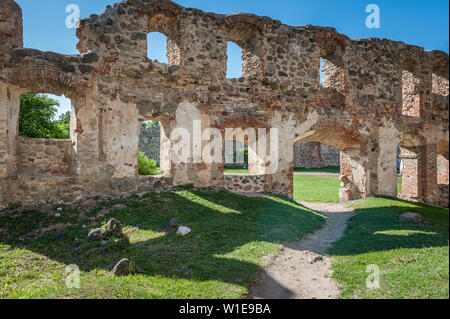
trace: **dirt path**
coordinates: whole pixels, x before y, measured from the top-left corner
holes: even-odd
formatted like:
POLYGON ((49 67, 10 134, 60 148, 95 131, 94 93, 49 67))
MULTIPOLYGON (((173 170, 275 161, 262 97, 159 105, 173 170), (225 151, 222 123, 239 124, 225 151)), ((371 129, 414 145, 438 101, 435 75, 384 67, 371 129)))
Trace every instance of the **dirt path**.
POLYGON ((327 216, 327 222, 325 227, 315 233, 308 236, 299 241, 285 245, 279 255, 273 258, 266 269, 253 284, 250 294, 250 298, 261 299, 333 299, 338 297, 339 289, 336 283, 331 278, 331 260, 325 254, 332 244, 342 237, 346 228, 348 219, 354 215, 353 211, 342 204, 308 203, 301 202, 303 206, 322 213, 327 216))

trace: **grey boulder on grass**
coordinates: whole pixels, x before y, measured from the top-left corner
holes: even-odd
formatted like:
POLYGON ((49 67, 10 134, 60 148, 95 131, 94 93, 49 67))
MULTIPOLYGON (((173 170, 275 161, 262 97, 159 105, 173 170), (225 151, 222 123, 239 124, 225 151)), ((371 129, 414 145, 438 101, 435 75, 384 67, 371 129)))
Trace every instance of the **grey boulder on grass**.
POLYGON ((108 235, 108 233, 107 229, 103 228, 98 228, 89 232, 88 237, 89 240, 94 241, 101 241, 107 239, 108 235))
POLYGON ((173 218, 164 225, 163 231, 167 233, 173 230, 182 223, 176 218, 173 218))
POLYGON ((119 221, 113 218, 111 219, 110 219, 106 225, 106 229, 108 232, 109 233, 116 237, 121 237, 122 235, 122 227, 119 221))
POLYGON ((192 231, 191 229, 185 226, 180 226, 177 231, 176 235, 182 237, 184 237, 190 234, 192 231))
POLYGON ((131 262, 127 259, 122 259, 116 264, 110 274, 112 275, 119 276, 123 276, 136 273, 136 271, 135 267, 132 262, 131 262))
POLYGON ((97 228, 89 232, 88 237, 89 240, 94 241, 102 241, 106 240, 110 237, 121 237, 123 236, 122 229, 120 222, 113 218, 108 221, 108 222, 105 227, 99 228, 97 228))

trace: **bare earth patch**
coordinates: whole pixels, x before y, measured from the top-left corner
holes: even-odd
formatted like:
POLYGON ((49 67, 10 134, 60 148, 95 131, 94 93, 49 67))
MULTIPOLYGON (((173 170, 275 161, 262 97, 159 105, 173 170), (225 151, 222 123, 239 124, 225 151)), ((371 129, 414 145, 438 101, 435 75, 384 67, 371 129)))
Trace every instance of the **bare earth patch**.
POLYGON ((326 215, 327 222, 325 227, 313 234, 307 236, 299 241, 285 245, 280 253, 276 256, 272 260, 250 289, 250 298, 259 299, 336 299, 339 295, 339 287, 332 278, 331 259, 324 256, 331 245, 342 237, 345 231, 348 219, 354 215, 354 211, 339 203, 310 203, 300 202, 303 206, 326 215))

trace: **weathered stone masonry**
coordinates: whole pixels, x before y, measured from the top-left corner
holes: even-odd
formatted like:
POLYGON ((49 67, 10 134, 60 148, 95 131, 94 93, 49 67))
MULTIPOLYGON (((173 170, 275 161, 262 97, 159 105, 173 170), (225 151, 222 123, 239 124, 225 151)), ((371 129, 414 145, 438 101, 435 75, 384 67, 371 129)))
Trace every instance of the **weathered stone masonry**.
POLYGON ((335 167, 340 167, 340 152, 333 147, 328 145, 315 142, 311 142, 307 143, 296 144, 294 150, 294 168, 312 168, 335 167))
POLYGON ((152 127, 148 128, 140 128, 139 145, 139 151, 142 151, 149 158, 155 160, 159 165, 160 159, 161 147, 160 149, 161 141, 161 129, 158 127, 152 127))
MULTIPOLYGON (((308 168, 339 167, 340 163, 340 154, 338 150, 328 145, 322 144, 315 142, 311 142, 309 143, 304 143, 296 144, 294 148, 294 168, 308 168)), ((143 152, 151 159, 157 160, 158 165, 160 162, 160 149, 161 137, 160 133, 161 129, 158 127, 152 127, 148 128, 141 127, 139 141, 139 151, 143 152)), ((224 159, 233 158, 234 152, 239 151, 246 147, 246 145, 238 142, 233 146, 233 141, 225 141, 224 150, 224 159)), ((234 160, 229 163, 225 161, 225 165, 233 165, 239 167, 243 167, 242 163, 235 163, 234 160)))
POLYGON ((92 196, 112 196, 128 193, 149 191, 182 184, 222 187, 238 191, 262 191, 293 196, 293 144, 308 142, 321 142, 337 148, 341 153, 341 199, 345 200, 373 195, 396 196, 396 169, 397 147, 401 147, 405 164, 403 198, 438 203, 442 197, 438 183, 448 182, 448 91, 448 54, 438 51, 426 51, 422 48, 384 39, 351 39, 331 28, 314 26, 292 27, 271 19, 248 14, 220 15, 182 7, 170 1, 129 0, 109 6, 104 13, 84 19, 77 30, 79 55, 66 55, 23 48, 21 8, 12 0, 0 0, 0 209, 11 203, 33 205, 43 202, 69 202, 92 196), (244 181, 254 186, 246 187, 238 177, 224 177, 222 164, 194 163, 176 164, 171 132, 179 126, 192 131, 193 120, 201 120, 203 129, 210 127, 220 128, 278 128, 279 163, 275 174, 266 174, 268 159, 251 157, 249 165, 252 175, 244 181), (68 96, 72 101, 71 137, 67 144, 42 144, 17 137, 18 115, 21 93, 42 93, 68 96), (139 128, 146 119, 162 122, 161 141, 161 177, 139 177, 137 171, 139 128), (168 65, 148 60, 146 35, 154 30, 168 36, 168 65), (243 49, 243 78, 226 80, 227 41, 236 42, 243 49), (319 85, 320 58, 324 59, 324 86, 319 85))

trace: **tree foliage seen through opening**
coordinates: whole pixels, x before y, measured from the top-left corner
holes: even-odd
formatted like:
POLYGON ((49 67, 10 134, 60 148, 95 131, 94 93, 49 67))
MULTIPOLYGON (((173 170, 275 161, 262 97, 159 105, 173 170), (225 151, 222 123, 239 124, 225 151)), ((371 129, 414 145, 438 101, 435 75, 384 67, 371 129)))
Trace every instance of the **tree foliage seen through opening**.
POLYGON ((54 120, 57 113, 57 107, 60 103, 43 94, 23 94, 21 98, 19 118, 19 135, 23 137, 32 138, 41 138, 64 139, 70 138, 70 112, 66 112, 60 116, 59 120, 54 120))
POLYGON ((138 163, 138 170, 140 175, 156 175, 157 173, 157 162, 154 160, 149 159, 143 152, 139 152, 138 163))

